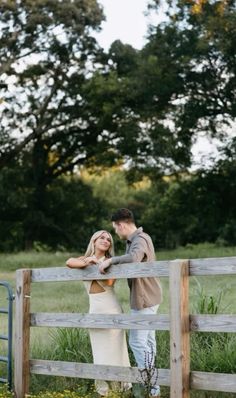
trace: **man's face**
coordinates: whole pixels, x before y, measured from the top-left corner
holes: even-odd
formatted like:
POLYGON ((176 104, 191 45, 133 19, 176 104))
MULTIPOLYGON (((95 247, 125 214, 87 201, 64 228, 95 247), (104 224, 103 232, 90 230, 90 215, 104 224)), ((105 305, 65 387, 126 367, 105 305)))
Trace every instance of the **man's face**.
POLYGON ((114 229, 116 234, 121 238, 119 239, 126 239, 127 237, 125 233, 125 223, 121 222, 112 222, 112 225, 114 229))

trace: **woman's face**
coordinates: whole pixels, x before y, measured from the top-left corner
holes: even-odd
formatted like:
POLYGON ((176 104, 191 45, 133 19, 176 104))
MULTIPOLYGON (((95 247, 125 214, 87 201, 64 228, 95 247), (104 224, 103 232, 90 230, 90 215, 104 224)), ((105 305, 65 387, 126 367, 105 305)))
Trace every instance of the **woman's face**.
POLYGON ((99 250, 104 252, 108 251, 111 246, 111 239, 109 234, 105 232, 103 232, 96 240, 94 243, 94 246, 96 250, 99 250))

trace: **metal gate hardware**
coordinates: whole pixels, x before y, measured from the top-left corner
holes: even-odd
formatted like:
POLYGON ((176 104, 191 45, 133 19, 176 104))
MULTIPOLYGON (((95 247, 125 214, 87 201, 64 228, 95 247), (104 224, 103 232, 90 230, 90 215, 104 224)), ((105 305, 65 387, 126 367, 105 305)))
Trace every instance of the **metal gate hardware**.
POLYGON ((13 315, 13 301, 15 297, 13 293, 12 289, 9 283, 5 281, 0 281, 0 287, 2 286, 6 288, 7 289, 8 297, 7 296, 8 303, 8 307, 6 308, 1 308, 0 306, 0 313, 3 314, 7 314, 8 316, 8 331, 7 335, 0 334, 0 340, 4 340, 8 341, 8 345, 7 356, 0 356, 0 361, 6 363, 7 365, 7 378, 4 378, 0 377, 0 382, 3 383, 8 383, 9 388, 11 391, 12 387, 12 327, 13 319, 12 321, 13 315))

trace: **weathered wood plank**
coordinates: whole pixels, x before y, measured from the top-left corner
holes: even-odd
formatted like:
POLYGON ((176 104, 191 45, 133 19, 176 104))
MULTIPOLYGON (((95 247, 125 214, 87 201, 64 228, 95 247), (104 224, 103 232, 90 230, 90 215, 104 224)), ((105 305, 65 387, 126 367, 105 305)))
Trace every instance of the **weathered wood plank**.
POLYGON ((236 257, 222 257, 220 258, 213 258, 191 259, 190 262, 190 274, 191 276, 210 275, 236 275, 236 257))
POLYGON ((216 391, 223 392, 236 392, 236 374, 230 374, 214 373, 206 372, 192 371, 190 377, 190 381, 191 389, 202 390, 216 391))
POLYGON ((68 313, 31 313, 31 326, 44 327, 67 327, 90 328, 107 328, 130 329, 169 330, 169 315, 146 315, 114 314, 110 315, 106 314, 90 314, 68 313))
MULTIPOLYGON (((57 361, 39 360, 32 359, 30 362, 30 369, 31 373, 48 375, 55 376, 73 377, 89 379, 123 381, 134 383, 141 382, 140 373, 138 368, 112 366, 110 365, 98 365, 81 363, 57 361)), ((158 381, 160 385, 169 386, 170 375, 170 371, 167 369, 158 369, 158 381)))
POLYGON ((189 307, 188 303, 189 299, 189 263, 185 260, 170 261, 170 280, 169 284, 170 306, 170 346, 171 380, 171 389, 170 394, 171 398, 189 398, 189 385, 190 363, 190 345, 189 322, 189 307))
POLYGON ((212 332, 236 332, 236 315, 226 315, 222 314, 220 315, 191 315, 190 318, 190 325, 191 331, 212 332))
MULTIPOLYGON (((149 277, 154 276, 165 277, 169 275, 169 261, 153 261, 155 262, 135 263, 115 265, 111 266, 105 275, 100 274, 97 270, 97 266, 92 265, 87 267, 84 269, 69 269, 65 267, 44 268, 34 269, 32 271, 32 282, 40 282, 63 281, 77 280, 106 279, 108 276, 113 278, 122 279, 141 277, 149 277)), ((190 276, 211 275, 236 275, 236 257, 228 257, 224 258, 192 259, 190 261, 190 276)))
MULTIPOLYGON (((107 328, 130 329, 170 330, 170 326, 169 315, 164 314, 150 315, 146 315, 114 314, 113 315, 103 314, 102 317, 98 314, 63 313, 31 313, 31 326, 44 327, 67 327, 90 328, 107 328)), ((236 332, 236 315, 222 315, 190 315, 190 329, 193 333, 195 331, 204 332, 236 332)))
POLYGON ((15 309, 15 352, 14 375, 14 380, 15 392, 16 398, 23 398, 28 393, 29 389, 29 354, 30 332, 30 289, 31 271, 23 269, 16 271, 16 286, 15 309))
POLYGON ((42 268, 32 270, 32 282, 46 282, 57 281, 84 280, 101 279, 113 278, 126 279, 130 277, 134 278, 139 277, 164 276, 168 276, 169 272, 168 270, 169 266, 169 261, 162 261, 156 262, 146 262, 114 265, 110 267, 105 275, 99 273, 97 265, 91 265, 83 269, 70 269, 66 267, 42 268))

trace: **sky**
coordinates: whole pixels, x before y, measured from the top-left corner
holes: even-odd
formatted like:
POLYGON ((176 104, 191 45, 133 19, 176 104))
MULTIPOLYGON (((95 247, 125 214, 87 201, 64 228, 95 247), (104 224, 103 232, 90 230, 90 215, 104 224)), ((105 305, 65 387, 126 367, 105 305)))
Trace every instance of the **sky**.
POLYGON ((107 50, 112 42, 119 38, 124 43, 130 44, 137 49, 141 49, 145 42, 145 37, 147 30, 147 25, 154 20, 157 22, 162 20, 164 16, 164 13, 160 13, 157 17, 156 15, 144 16, 144 12, 147 11, 147 6, 148 0, 97 0, 104 7, 104 13, 106 17, 106 21, 102 23, 102 32, 96 35, 96 37, 102 47, 107 50))

